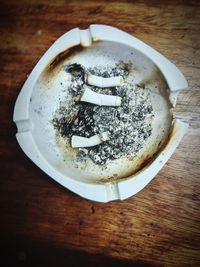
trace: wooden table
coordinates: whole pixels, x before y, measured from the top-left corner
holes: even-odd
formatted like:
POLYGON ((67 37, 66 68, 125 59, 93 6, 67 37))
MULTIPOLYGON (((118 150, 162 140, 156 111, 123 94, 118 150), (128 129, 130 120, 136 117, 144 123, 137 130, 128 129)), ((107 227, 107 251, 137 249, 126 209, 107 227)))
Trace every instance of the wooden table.
POLYGON ((8 1, 4 0, 1 4, 0 12, 1 16, 0 23, 0 74, 0 161, 1 165, 0 192, 0 236, 1 250, 7 266, 78 266, 200 266, 200 104, 200 90, 199 86, 200 68, 200 8, 199 1, 155 1, 76 1, 34 0, 8 1), (117 201, 106 204, 92 202, 81 198, 65 189, 53 181, 29 160, 21 150, 15 138, 16 128, 12 120, 14 104, 21 87, 31 70, 48 47, 62 34, 72 28, 77 27, 85 28, 92 23, 109 24, 120 28, 139 38, 162 53, 179 67, 187 78, 189 83, 189 88, 180 94, 176 110, 176 115, 189 120, 190 126, 188 133, 184 138, 173 156, 152 182, 142 191, 135 196, 125 201, 117 201))

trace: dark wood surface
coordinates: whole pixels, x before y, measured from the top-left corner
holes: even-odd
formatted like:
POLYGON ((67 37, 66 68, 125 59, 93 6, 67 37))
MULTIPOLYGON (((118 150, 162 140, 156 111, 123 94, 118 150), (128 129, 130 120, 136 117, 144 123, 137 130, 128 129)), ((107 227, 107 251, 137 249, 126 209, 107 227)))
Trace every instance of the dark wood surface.
POLYGON ((199 1, 145 1, 60 1, 52 0, 8 1, 1 1, 0 10, 0 134, 0 229, 1 262, 5 259, 5 266, 151 266, 200 266, 200 103, 200 10, 199 1), (58 185, 30 161, 21 150, 15 138, 16 128, 12 121, 12 117, 15 100, 27 76, 47 48, 62 34, 72 28, 77 27, 85 28, 92 23, 109 24, 120 28, 132 34, 161 52, 179 67, 187 78, 189 83, 189 88, 180 94, 175 114, 190 121, 190 127, 188 133, 184 138, 172 157, 156 177, 145 189, 135 196, 125 201, 117 201, 106 204, 96 203, 83 199, 58 185))

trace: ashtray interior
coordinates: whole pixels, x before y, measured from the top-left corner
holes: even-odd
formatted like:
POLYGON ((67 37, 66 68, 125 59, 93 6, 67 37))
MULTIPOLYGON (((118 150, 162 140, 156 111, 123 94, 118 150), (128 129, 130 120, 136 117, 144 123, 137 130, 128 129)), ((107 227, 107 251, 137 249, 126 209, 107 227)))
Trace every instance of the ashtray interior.
MULTIPOLYGON (((76 180, 87 183, 106 183, 115 180, 124 179, 136 173, 145 167, 150 162, 166 143, 169 137, 172 123, 171 104, 169 100, 168 87, 164 77, 156 65, 146 56, 137 50, 129 46, 115 42, 107 41, 98 41, 92 43, 90 47, 75 46, 57 55, 44 69, 34 86, 30 100, 29 109, 29 115, 33 126, 32 131, 32 135, 39 151, 51 166, 64 175, 76 180), (127 156, 113 159, 104 164, 97 164, 87 155, 80 157, 80 149, 71 147, 70 138, 63 136, 55 125, 55 118, 65 119, 65 112, 71 108, 71 104, 75 96, 70 93, 70 88, 72 81, 72 75, 66 71, 66 66, 74 63, 83 65, 86 70, 94 71, 95 69, 103 71, 109 70, 118 66, 125 69, 126 73, 124 77, 125 82, 134 90, 139 90, 144 93, 147 100, 152 105, 152 114, 150 122, 151 126, 151 134, 145 139, 138 152, 131 156, 127 156)), ((137 102, 136 96, 132 97, 133 103, 137 102)), ((111 118, 110 123, 112 124, 114 119, 111 118)))

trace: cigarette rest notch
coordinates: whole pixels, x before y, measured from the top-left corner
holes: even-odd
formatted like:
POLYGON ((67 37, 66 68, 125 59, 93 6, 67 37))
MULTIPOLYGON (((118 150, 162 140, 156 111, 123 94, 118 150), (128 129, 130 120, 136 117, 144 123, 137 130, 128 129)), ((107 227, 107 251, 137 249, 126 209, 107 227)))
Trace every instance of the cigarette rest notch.
POLYGON ((80 30, 80 42, 83 47, 86 47, 91 46, 92 42, 92 36, 90 30, 91 29, 83 29, 85 30, 80 30))

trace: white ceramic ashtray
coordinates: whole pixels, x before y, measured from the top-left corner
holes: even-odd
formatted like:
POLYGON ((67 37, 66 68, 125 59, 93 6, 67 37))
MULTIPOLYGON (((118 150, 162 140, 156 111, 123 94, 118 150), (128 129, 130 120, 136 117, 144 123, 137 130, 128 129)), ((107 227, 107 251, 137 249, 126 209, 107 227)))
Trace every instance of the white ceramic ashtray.
POLYGON ((125 199, 135 194, 145 187, 159 171, 170 157, 186 132, 189 124, 173 118, 173 111, 179 91, 187 87, 187 81, 176 66, 152 48, 130 35, 116 28, 104 25, 92 25, 84 31, 76 28, 64 34, 49 48, 36 65, 23 86, 15 104, 14 119, 18 130, 16 137, 23 151, 34 163, 55 180, 70 190, 85 198, 102 202, 106 202, 117 199, 125 199))

